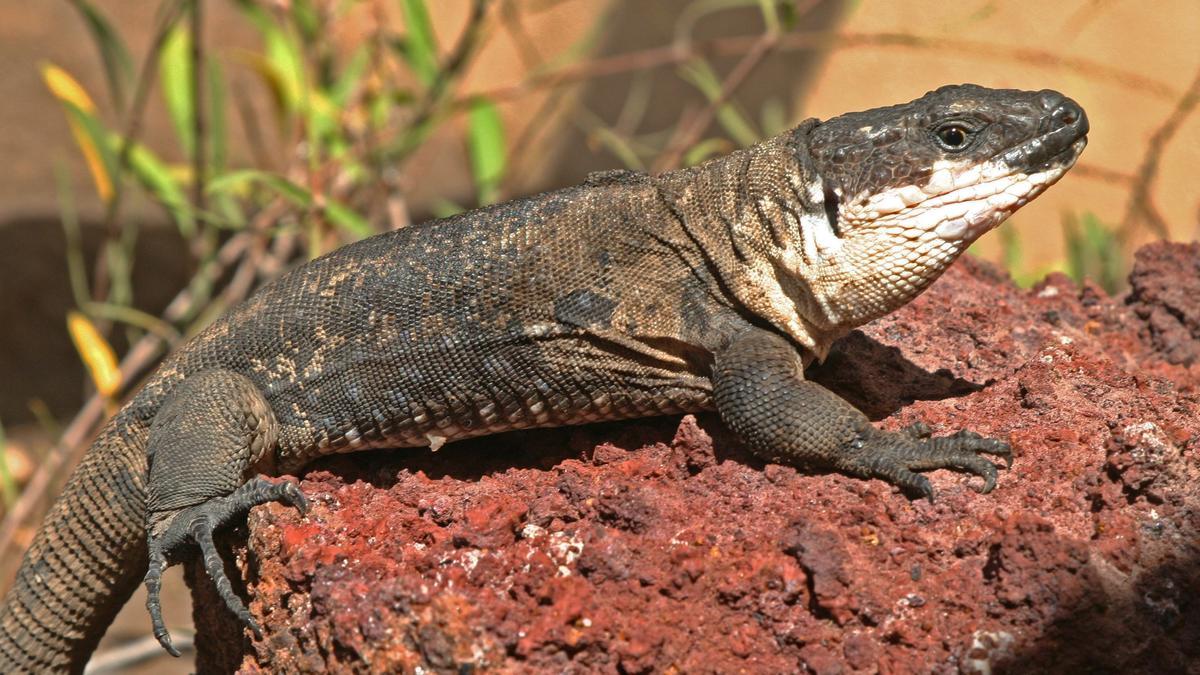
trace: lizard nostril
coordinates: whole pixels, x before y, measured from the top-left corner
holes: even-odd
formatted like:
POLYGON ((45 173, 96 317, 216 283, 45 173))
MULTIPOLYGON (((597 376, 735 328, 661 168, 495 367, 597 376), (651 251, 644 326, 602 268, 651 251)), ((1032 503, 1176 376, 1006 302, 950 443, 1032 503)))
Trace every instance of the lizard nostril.
POLYGON ((1070 99, 1062 100, 1054 110, 1051 117, 1063 125, 1071 127, 1082 126, 1086 126, 1085 116, 1080 106, 1070 99))

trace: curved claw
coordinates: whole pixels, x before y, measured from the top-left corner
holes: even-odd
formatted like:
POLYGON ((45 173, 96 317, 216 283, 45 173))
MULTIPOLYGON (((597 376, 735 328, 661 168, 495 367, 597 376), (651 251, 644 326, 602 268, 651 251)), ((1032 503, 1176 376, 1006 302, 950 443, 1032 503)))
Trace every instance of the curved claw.
POLYGON ((927 477, 911 471, 906 471, 903 475, 907 480, 901 484, 902 489, 916 495, 919 498, 926 498, 931 503, 935 503, 935 491, 933 486, 927 477))
POLYGON ((218 594, 233 614, 252 630, 257 638, 261 640, 261 631, 246 606, 233 591, 231 582, 225 572, 224 563, 215 546, 212 533, 214 528, 206 516, 198 516, 191 524, 189 530, 194 540, 199 546, 206 571, 218 594))
POLYGON ((167 568, 167 562, 164 556, 157 552, 151 554, 147 573, 144 581, 148 591, 146 606, 152 621, 154 636, 162 647, 171 655, 175 657, 181 656, 181 652, 174 646, 169 633, 162 618, 160 598, 162 572, 167 568))
POLYGON ((270 502, 279 502, 296 508, 302 515, 309 511, 308 501, 293 482, 272 483, 260 477, 255 477, 227 496, 214 498, 202 504, 181 510, 172 518, 165 530, 156 536, 151 536, 149 544, 149 565, 144 581, 148 592, 147 605, 155 637, 167 652, 177 657, 181 654, 174 646, 162 617, 160 596, 162 572, 193 544, 199 548, 206 571, 218 594, 226 605, 254 634, 257 639, 262 639, 261 630, 248 608, 233 590, 232 584, 225 572, 223 562, 213 540, 213 531, 248 512, 252 507, 270 502))
POLYGON ((1003 457, 1006 469, 1012 466, 1012 449, 1007 443, 965 430, 946 437, 929 438, 929 427, 919 422, 898 432, 868 431, 849 466, 850 470, 869 476, 882 478, 900 487, 907 493, 934 501, 934 492, 930 481, 916 472, 945 468, 971 473, 983 478, 983 485, 974 489, 981 494, 987 494, 997 486, 999 466, 981 455, 989 455, 1003 457))

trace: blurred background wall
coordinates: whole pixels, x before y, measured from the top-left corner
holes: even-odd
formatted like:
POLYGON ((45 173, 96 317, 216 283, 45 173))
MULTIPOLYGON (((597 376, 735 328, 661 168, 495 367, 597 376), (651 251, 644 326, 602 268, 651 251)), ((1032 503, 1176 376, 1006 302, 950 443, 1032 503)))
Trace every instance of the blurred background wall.
MULTIPOLYGON (((490 4, 475 56, 454 83, 457 96, 484 95, 499 109, 509 154, 496 199, 577 183, 588 171, 626 166, 654 169, 733 149, 749 135, 766 136, 802 120, 909 100, 944 83, 973 82, 994 87, 1057 88, 1084 104, 1094 128, 1081 164, 1067 179, 976 246, 975 253, 1004 265, 1023 283, 1070 264, 1083 218, 1102 225, 1110 238, 1100 242, 1125 256, 1140 242, 1161 237, 1196 239, 1200 214, 1195 167, 1200 166, 1200 121, 1192 113, 1200 68, 1200 2, 1163 0, 1149 11, 1145 3, 1117 0, 1038 1, 834 0, 773 3, 785 24, 768 45, 761 39, 770 28, 759 0, 657 0, 653 2, 578 0, 497 0, 490 4), (743 123, 711 113, 712 86, 730 85, 729 105, 743 123), (707 144, 704 151, 670 157, 672 140, 698 124, 691 144, 707 144), (699 54, 705 67, 698 73, 690 56, 699 54)), ((32 419, 29 402, 40 399, 55 416, 67 416, 81 403, 87 379, 65 330, 65 314, 74 304, 67 278, 58 171, 67 178, 83 230, 84 258, 91 264, 104 237, 105 211, 59 103, 46 87, 42 67, 51 63, 74 76, 115 130, 124 122, 104 93, 106 73, 78 2, 62 1, 0 5, 0 157, 0 317, 0 419, 10 424, 32 419)), ((251 65, 251 55, 262 51, 261 36, 235 1, 205 2, 203 41, 229 82, 229 165, 280 169, 297 150, 294 136, 272 132, 270 96, 251 65)), ((434 130, 389 181, 402 196, 407 219, 422 220, 455 205, 471 208, 478 200, 462 117, 452 117, 434 130)), ((188 280, 188 247, 155 200, 131 191, 121 210, 121 222, 135 222, 139 232, 132 269, 133 304, 155 315, 188 280)), ((406 16, 399 1, 361 2, 328 27, 331 47, 349 53, 384 26, 404 35, 406 16)), ((126 40, 136 69, 152 44, 164 4, 139 0, 96 0, 97 7, 126 40)), ((163 99, 153 91, 140 130, 142 143, 168 162, 186 164, 163 99)), ((468 0, 440 0, 426 3, 442 57, 450 54, 472 11, 468 0)), ((253 3, 276 15, 291 8, 288 0, 253 3)), ((126 338, 117 331, 112 342, 121 352, 126 338)))

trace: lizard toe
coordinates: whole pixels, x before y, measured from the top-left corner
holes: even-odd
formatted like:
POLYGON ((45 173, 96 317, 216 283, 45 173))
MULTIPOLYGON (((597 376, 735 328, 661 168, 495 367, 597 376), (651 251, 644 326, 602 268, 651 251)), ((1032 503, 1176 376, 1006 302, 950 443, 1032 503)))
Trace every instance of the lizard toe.
POLYGON ((206 571, 218 594, 230 611, 261 640, 261 631, 246 605, 233 590, 231 582, 225 572, 224 563, 215 545, 213 538, 214 525, 206 515, 201 514, 191 521, 189 530, 194 540, 200 548, 202 560, 206 571))
POLYGON ((917 421, 902 429, 900 432, 914 439, 925 439, 932 436, 932 428, 927 424, 921 421, 917 421))
POLYGON ((987 494, 994 489, 998 479, 998 471, 995 464, 976 454, 969 452, 963 452, 948 455, 941 459, 941 467, 972 473, 984 478, 984 484, 975 490, 981 494, 987 494))
POLYGON ((144 580, 147 590, 147 597, 146 606, 151 618, 153 634, 161 646, 172 656, 178 657, 182 654, 174 645, 162 617, 160 596, 161 590, 161 577, 168 564, 164 555, 159 551, 151 550, 148 569, 144 580))
POLYGON ((232 613, 261 640, 261 630, 246 605, 233 589, 232 582, 226 574, 223 560, 212 539, 215 530, 242 517, 255 506, 271 502, 279 502, 296 508, 302 515, 308 513, 309 503, 296 484, 289 482, 274 483, 260 477, 255 477, 243 484, 229 495, 213 498, 199 505, 183 509, 164 520, 167 524, 161 532, 151 535, 149 543, 149 565, 145 580, 148 593, 147 608, 150 613, 154 635, 165 649, 176 657, 180 653, 173 645, 162 618, 160 594, 162 573, 170 565, 181 560, 192 546, 198 547, 205 570, 219 596, 232 613))
POLYGON ((855 454, 850 459, 849 471, 886 480, 912 495, 933 499, 933 489, 927 478, 916 472, 947 469, 978 475, 983 479, 983 484, 975 489, 981 494, 989 493, 997 486, 999 466, 982 455, 992 455, 1004 458, 1007 467, 1011 465, 1012 448, 1005 442, 985 437, 972 431, 961 431, 951 436, 932 438, 927 435, 929 428, 920 422, 899 432, 869 431, 855 454))
POLYGON ((1006 469, 1011 469, 1013 454, 1011 444, 994 438, 990 438, 969 430, 961 430, 943 439, 943 445, 951 451, 959 450, 977 454, 985 454, 999 457, 1004 460, 1006 469))
POLYGON ((930 503, 934 502, 934 484, 930 483, 929 479, 914 471, 909 471, 903 467, 897 467, 892 476, 889 480, 908 495, 918 498, 926 498, 930 503))

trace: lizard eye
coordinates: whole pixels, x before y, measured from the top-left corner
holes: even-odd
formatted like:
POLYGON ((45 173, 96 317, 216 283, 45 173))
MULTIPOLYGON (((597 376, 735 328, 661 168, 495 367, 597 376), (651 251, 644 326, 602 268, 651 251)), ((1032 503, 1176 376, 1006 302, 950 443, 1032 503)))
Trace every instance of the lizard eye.
POLYGON ((961 123, 957 122, 950 122, 938 127, 935 131, 935 135, 939 144, 946 150, 951 151, 960 151, 964 149, 969 145, 973 132, 961 123))

